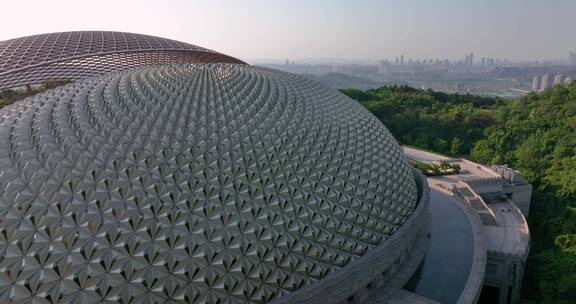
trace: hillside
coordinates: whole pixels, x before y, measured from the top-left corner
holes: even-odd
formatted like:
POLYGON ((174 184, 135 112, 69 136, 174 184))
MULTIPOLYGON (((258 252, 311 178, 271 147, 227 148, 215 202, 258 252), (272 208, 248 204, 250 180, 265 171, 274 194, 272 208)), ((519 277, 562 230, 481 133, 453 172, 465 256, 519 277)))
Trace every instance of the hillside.
POLYGON ((476 161, 492 164, 507 164, 521 171, 529 182, 534 185, 534 194, 529 221, 532 237, 532 247, 528 262, 523 291, 524 302, 533 303, 572 303, 576 297, 576 81, 569 86, 557 86, 538 94, 531 94, 516 101, 506 101, 502 99, 440 93, 427 90, 420 90, 407 87, 386 87, 364 91, 350 89, 341 91, 357 100, 378 117, 402 143, 453 155, 464 155, 476 161))

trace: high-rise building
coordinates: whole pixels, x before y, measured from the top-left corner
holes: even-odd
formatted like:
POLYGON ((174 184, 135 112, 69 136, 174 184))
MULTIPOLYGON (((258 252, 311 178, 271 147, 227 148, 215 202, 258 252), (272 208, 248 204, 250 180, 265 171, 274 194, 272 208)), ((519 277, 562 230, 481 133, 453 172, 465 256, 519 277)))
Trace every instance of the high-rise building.
POLYGON ((533 77, 532 85, 532 89, 530 90, 534 91, 538 91, 538 88, 539 78, 540 77, 537 76, 533 77))
POLYGON ((383 60, 380 60, 380 63, 378 67, 377 72, 378 75, 382 75, 386 73, 386 67, 388 62, 383 60))
POLYGON ((469 71, 472 69, 473 63, 473 58, 474 54, 472 53, 468 54, 466 54, 465 57, 463 64, 463 66, 464 70, 469 71))
POLYGON ((572 81, 571 77, 566 77, 564 80, 564 84, 569 85, 570 85, 572 81))
POLYGON ((562 77, 563 75, 559 73, 557 73, 554 77, 553 85, 560 85, 562 82, 562 77))
POLYGON ((541 83, 540 90, 544 90, 548 88, 549 79, 549 75, 548 74, 544 74, 541 79, 541 83))

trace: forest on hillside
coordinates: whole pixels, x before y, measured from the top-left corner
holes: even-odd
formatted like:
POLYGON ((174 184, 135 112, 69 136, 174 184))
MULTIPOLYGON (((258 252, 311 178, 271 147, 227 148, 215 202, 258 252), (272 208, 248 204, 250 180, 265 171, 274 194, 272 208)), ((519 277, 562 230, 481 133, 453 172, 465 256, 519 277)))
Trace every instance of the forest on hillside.
POLYGON ((469 95, 450 94, 402 86, 386 87, 364 91, 352 89, 340 90, 345 94, 358 101, 382 121, 401 143, 454 156, 464 156, 485 164, 506 164, 521 171, 528 182, 533 183, 534 191, 529 220, 532 242, 523 289, 523 301, 530 303, 574 303, 576 296, 576 81, 568 86, 556 86, 538 94, 532 93, 518 100, 507 100, 469 95))

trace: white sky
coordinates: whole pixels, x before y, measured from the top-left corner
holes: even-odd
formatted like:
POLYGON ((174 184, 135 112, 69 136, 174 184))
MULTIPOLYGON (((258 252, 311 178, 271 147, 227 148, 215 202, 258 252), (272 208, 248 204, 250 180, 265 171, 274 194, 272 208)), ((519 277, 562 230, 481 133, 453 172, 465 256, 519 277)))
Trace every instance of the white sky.
POLYGON ((576 51, 576 0, 331 0, 143 0, 139 1, 125 0, 37 0, 0 0, 0 40, 46 32, 80 30, 112 30, 141 33, 170 38, 198 45, 244 59, 288 59, 295 60, 308 58, 391 59, 402 54, 415 58, 462 58, 467 52, 475 52, 476 57, 493 57, 517 60, 536 59, 566 59, 569 51, 576 51))

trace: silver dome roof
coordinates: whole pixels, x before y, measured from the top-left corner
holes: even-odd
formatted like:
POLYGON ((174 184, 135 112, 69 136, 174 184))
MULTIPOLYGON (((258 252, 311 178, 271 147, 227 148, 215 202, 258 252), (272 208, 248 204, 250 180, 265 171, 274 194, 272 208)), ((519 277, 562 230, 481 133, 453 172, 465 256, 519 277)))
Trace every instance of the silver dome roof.
POLYGON ((153 36, 132 33, 104 31, 73 31, 42 34, 0 41, 0 89, 41 83, 53 80, 78 80, 115 71, 127 70, 133 68, 165 64, 188 63, 245 63, 240 60, 220 53, 187 43, 153 36))
POLYGON ((376 118, 351 99, 303 77, 269 69, 233 64, 192 64, 135 69, 84 80, 40 94, 0 110, 0 300, 33 300, 99 302, 162 302, 170 299, 185 302, 267 302, 319 280, 385 242, 406 220, 416 207, 417 193, 413 173, 394 138, 376 118))

